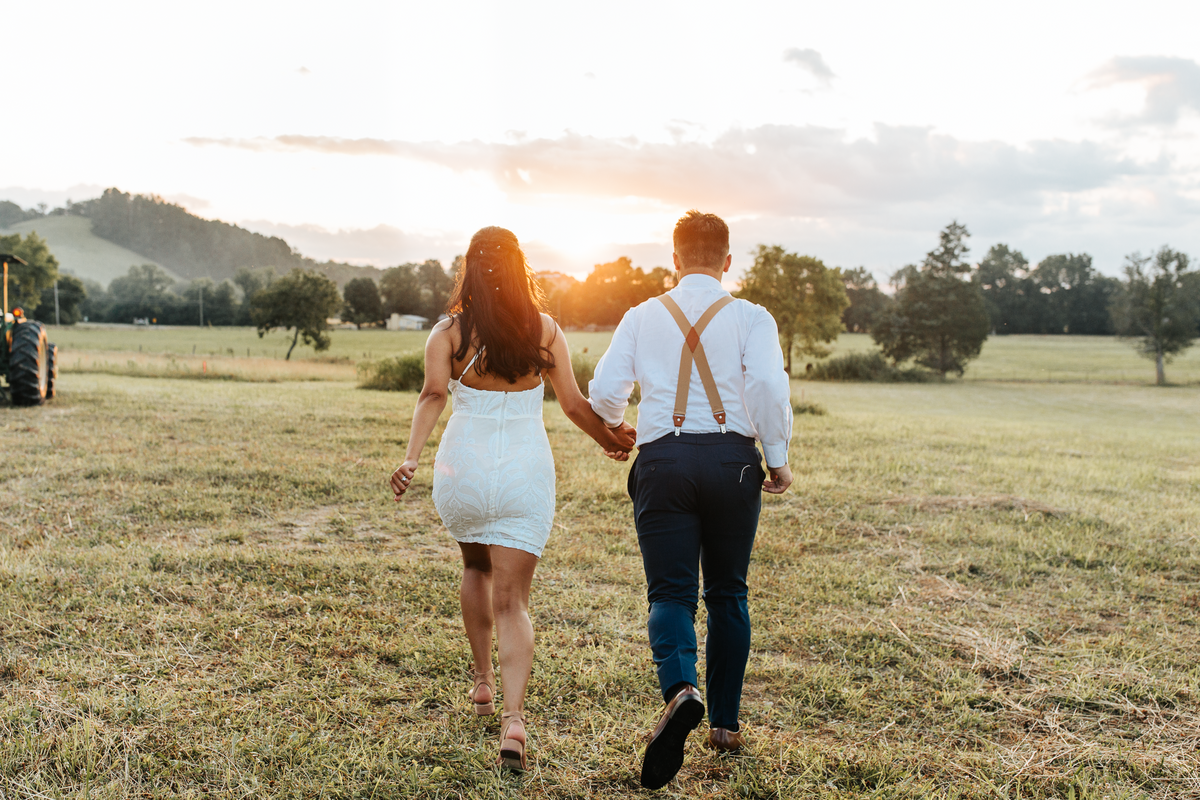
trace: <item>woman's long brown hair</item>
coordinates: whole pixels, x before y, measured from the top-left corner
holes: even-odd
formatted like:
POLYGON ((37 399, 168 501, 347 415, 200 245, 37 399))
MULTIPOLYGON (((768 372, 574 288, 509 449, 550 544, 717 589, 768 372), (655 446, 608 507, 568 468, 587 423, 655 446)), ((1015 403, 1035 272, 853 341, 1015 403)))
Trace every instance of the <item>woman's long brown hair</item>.
POLYGON ((531 372, 552 368, 555 364, 548 348, 542 345, 543 323, 539 313, 545 310, 545 296, 513 233, 500 227, 485 227, 473 236, 449 304, 449 313, 458 317, 462 341, 454 355, 455 360, 463 361, 471 346, 484 349, 473 368, 481 375, 488 373, 501 377, 512 383, 531 372))

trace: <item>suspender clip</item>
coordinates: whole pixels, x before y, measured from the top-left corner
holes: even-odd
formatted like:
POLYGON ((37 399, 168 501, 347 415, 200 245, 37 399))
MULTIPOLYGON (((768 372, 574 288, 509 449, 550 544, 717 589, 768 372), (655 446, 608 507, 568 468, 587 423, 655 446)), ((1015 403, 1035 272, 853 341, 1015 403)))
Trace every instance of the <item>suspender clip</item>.
POLYGON ((683 414, 674 414, 673 419, 675 431, 675 436, 679 436, 681 433, 681 428, 686 415, 683 414))
POLYGON ((726 424, 726 416, 723 411, 714 412, 714 417, 718 423, 721 433, 724 434, 727 432, 726 424))

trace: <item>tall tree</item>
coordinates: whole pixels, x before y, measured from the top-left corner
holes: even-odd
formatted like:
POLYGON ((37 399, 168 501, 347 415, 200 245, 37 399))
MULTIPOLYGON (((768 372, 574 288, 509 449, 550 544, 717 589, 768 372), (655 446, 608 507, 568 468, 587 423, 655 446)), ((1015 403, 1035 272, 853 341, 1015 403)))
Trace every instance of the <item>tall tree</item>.
POLYGON ((252 298, 259 291, 269 286, 276 277, 275 267, 261 267, 256 269, 246 268, 238 269, 232 282, 242 290, 242 300, 236 314, 235 325, 250 325, 254 324, 252 316, 252 298))
POLYGON ((556 303, 564 319, 564 324, 581 325, 616 326, 628 309, 663 293, 674 285, 674 275, 662 267, 656 267, 647 272, 643 268, 634 266, 628 257, 622 256, 612 262, 595 265, 585 280, 570 286, 565 296, 556 303))
POLYGON ((842 315, 842 322, 847 331, 858 333, 869 332, 878 316, 885 308, 890 299, 879 288, 873 276, 863 267, 841 271, 850 305, 845 310, 842 315))
POLYGON ((41 303, 43 290, 52 286, 58 275, 58 261, 50 251, 45 240, 32 231, 23 238, 19 233, 0 237, 0 252, 15 254, 27 263, 21 264, 16 262, 9 264, 9 282, 8 287, 9 309, 20 306, 30 319, 41 303))
POLYGON ((416 269, 419 265, 405 263, 386 270, 381 278, 379 289, 383 304, 382 313, 385 318, 394 313, 402 315, 419 314, 423 309, 420 284, 416 274, 416 269))
MULTIPOLYGON (((81 319, 83 305, 87 299, 88 293, 82 280, 70 274, 60 274, 57 279, 57 290, 58 322, 63 325, 73 325, 81 319)), ((47 323, 56 323, 55 302, 56 287, 52 285, 42 291, 41 301, 38 307, 37 319, 47 323)))
POLYGON ((849 301, 840 269, 826 267, 819 259, 786 252, 780 245, 768 246, 760 244, 754 253, 755 263, 746 271, 736 296, 761 305, 775 317, 786 362, 786 369, 791 375, 793 350, 798 349, 801 354, 824 356, 830 351, 821 344, 833 341, 843 329, 841 316, 849 301))
POLYGON ((201 278, 190 282, 182 291, 180 306, 176 314, 175 324, 191 325, 202 324, 210 326, 222 326, 235 324, 238 311, 237 290, 233 282, 227 279, 216 285, 210 278, 201 278))
POLYGON ((174 281, 163 269, 154 264, 132 265, 125 275, 114 279, 109 286, 108 293, 111 304, 107 316, 110 321, 117 320, 128 322, 134 318, 158 319, 170 306, 173 298, 167 294, 174 281))
POLYGON ((1042 304, 1036 285, 1029 275, 1029 262, 1023 254, 1005 244, 998 244, 991 247, 979 264, 973 276, 982 293, 993 333, 1006 334, 1034 332, 1035 318, 1039 317, 1039 310, 1030 304, 1042 304))
POLYGON ((1039 263, 1031 275, 1038 288, 1038 293, 1045 303, 1044 330, 1038 332, 1082 334, 1111 334, 1113 330, 1108 309, 1118 281, 1099 274, 1092 266, 1092 257, 1086 253, 1076 254, 1050 255, 1039 263))
POLYGON ((285 357, 287 361, 300 338, 317 351, 327 350, 331 343, 328 331, 328 319, 340 310, 343 301, 335 282, 321 274, 313 271, 295 269, 254 294, 251 299, 252 315, 260 338, 275 328, 294 331, 293 339, 285 357))
POLYGON ((1133 340, 1138 353, 1155 361, 1157 385, 1166 384, 1164 365, 1191 346, 1197 335, 1200 300, 1192 290, 1188 256, 1164 246, 1151 256, 1142 257, 1138 252, 1127 256, 1124 268, 1126 280, 1113 305, 1114 322, 1120 335, 1133 340))
POLYGON ((83 321, 105 321, 109 319, 109 314, 112 304, 111 296, 105 287, 97 281, 84 278, 83 283, 86 293, 80 307, 80 313, 83 321))
POLYGON ((211 309, 206 295, 205 304, 205 320, 207 324, 222 326, 228 326, 236 324, 238 315, 237 288, 233 282, 227 279, 216 285, 213 291, 211 309))
POLYGON ((422 315, 434 321, 446 313, 449 298, 454 286, 454 278, 442 266, 438 259, 429 259, 422 263, 416 270, 422 301, 422 315))
POLYGON ((964 241, 969 235, 966 226, 953 222, 940 233, 939 246, 928 253, 920 266, 912 265, 902 268, 892 277, 896 289, 895 302, 872 331, 873 338, 881 347, 885 355, 897 363, 911 358, 944 376, 950 370, 962 375, 967 361, 978 356, 988 335, 989 320, 980 285, 967 279, 972 269, 966 260, 969 249, 964 241))
POLYGON ((343 318, 354 323, 359 327, 364 323, 374 324, 380 322, 383 318, 383 309, 379 289, 375 282, 369 278, 362 277, 350 280, 346 285, 343 294, 345 301, 345 306, 343 310, 343 318))

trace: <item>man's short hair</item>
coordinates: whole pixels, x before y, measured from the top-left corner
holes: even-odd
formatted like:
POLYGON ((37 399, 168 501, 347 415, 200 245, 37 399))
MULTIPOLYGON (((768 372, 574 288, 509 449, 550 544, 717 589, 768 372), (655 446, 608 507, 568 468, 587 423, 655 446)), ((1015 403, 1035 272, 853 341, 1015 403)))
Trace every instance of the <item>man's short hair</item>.
POLYGON ((727 225, 718 215, 702 213, 693 208, 679 219, 674 229, 673 238, 674 250, 684 268, 716 269, 724 266, 725 259, 729 252, 729 230, 727 225))

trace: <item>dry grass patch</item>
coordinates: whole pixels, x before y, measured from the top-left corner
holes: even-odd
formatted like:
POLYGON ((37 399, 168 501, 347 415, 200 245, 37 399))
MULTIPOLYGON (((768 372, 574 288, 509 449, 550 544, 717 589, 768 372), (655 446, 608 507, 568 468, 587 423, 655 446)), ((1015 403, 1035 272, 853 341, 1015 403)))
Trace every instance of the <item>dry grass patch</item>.
POLYGON ((985 509, 1005 511, 1016 511, 1028 517, 1029 513, 1038 513, 1051 517, 1065 516, 1068 512, 1043 503, 1009 495, 997 496, 929 496, 913 497, 909 496, 888 498, 881 503, 886 506, 909 506, 919 511, 946 512, 967 509, 985 509))
MULTIPOLYGON (((0 516, 0 793, 20 797, 493 797, 622 798, 637 795, 638 755, 660 705, 646 641, 644 579, 624 488, 626 468, 598 457, 551 403, 545 409, 559 477, 556 527, 535 581, 532 612, 539 639, 529 704, 534 770, 521 779, 491 769, 498 726, 468 713, 468 653, 458 614, 458 557, 431 504, 429 456, 405 502, 393 503, 385 482, 404 448, 414 395, 357 391, 350 382, 234 383, 67 374, 56 405, 3 411, 0 516)), ((1200 404, 1148 388, 1137 399, 1121 388, 1108 407, 1092 387, 1006 387, 1001 403, 988 386, 919 386, 895 412, 869 387, 840 387, 820 398, 831 413, 796 417, 795 491, 766 502, 750 581, 755 630, 743 714, 753 744, 742 757, 719 757, 690 742, 683 772, 662 797, 1181 797, 1200 794, 1195 769, 1200 683, 1198 630, 1200 488, 1190 478, 1200 421, 1175 416, 1200 404), (1055 409, 1071 390, 1090 411, 1074 417, 1055 409), (1109 424, 1136 404, 1143 411, 1139 427, 1109 424)))

